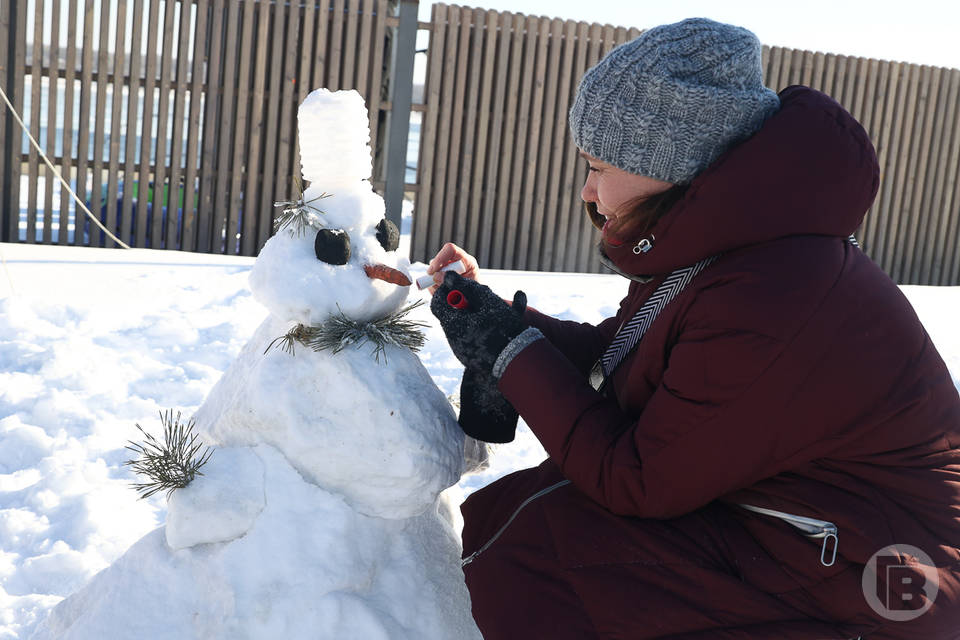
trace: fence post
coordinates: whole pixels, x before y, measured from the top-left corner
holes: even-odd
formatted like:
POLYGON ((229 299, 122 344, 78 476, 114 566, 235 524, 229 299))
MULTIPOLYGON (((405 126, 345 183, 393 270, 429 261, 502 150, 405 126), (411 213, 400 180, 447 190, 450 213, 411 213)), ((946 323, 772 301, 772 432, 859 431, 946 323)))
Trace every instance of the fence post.
MULTIPOLYGON (((10 242, 10 221, 12 204, 10 200, 10 164, 12 160, 13 120, 6 105, 2 104, 0 108, 0 226, 0 242, 10 242)), ((13 48, 14 39, 10 37, 10 25, 15 23, 16 2, 12 0, 0 0, 0 57, 0 85, 7 96, 11 96, 13 48)))
POLYGON ((387 159, 385 193, 386 217, 400 228, 402 205, 405 187, 406 159, 413 86, 413 73, 418 23, 418 0, 401 0, 399 4, 399 23, 393 39, 392 63, 389 88, 391 107, 388 118, 388 132, 386 152, 387 159))

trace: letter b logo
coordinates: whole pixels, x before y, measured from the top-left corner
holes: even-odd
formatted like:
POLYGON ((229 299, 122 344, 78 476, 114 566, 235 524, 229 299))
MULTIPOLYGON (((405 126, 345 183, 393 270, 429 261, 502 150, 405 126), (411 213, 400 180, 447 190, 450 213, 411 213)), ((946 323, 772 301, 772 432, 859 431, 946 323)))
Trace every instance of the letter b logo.
POLYGON ((887 547, 874 554, 865 566, 862 581, 863 592, 868 603, 872 609, 885 618, 894 621, 908 621, 919 617, 931 607, 939 589, 939 582, 936 568, 930 558, 921 550, 913 546, 900 544, 887 547))

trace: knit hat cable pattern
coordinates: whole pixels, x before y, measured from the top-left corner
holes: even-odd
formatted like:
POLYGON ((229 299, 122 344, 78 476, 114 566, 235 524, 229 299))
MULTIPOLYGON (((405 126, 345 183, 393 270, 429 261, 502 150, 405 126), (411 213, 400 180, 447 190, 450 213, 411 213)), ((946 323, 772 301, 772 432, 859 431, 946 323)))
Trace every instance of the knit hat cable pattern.
POLYGON ((778 95, 763 85, 760 43, 754 34, 746 29, 701 18, 695 18, 649 30, 633 40, 615 48, 583 76, 568 118, 576 145, 591 156, 626 171, 678 184, 687 184, 731 146, 755 133, 767 118, 779 109, 778 95))

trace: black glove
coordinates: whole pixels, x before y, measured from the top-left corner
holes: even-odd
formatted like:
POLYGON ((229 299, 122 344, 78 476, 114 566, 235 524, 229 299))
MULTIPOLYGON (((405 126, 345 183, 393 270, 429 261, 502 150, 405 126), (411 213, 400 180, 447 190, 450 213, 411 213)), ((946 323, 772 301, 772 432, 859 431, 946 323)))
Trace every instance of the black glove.
POLYGON ((460 389, 460 409, 458 423, 466 434, 478 440, 493 443, 505 443, 513 440, 518 419, 518 413, 498 389, 496 380, 488 373, 469 367, 465 369, 460 389))
POLYGON ((452 271, 448 271, 432 298, 431 311, 438 318, 453 353, 466 368, 490 374, 498 357, 507 344, 527 327, 522 318, 526 305, 526 295, 521 291, 516 292, 512 308, 488 287, 473 280, 469 280, 452 271))

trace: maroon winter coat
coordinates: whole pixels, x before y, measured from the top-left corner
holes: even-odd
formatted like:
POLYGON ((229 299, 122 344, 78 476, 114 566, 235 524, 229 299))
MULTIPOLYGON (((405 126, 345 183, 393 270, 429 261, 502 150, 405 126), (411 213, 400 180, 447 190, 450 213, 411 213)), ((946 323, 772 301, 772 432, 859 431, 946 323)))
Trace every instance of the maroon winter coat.
MULTIPOLYGON (((652 229, 654 248, 636 256, 630 243, 606 251, 625 273, 654 275, 648 285, 632 282, 618 314, 597 326, 559 321, 528 310, 527 319, 547 336, 522 350, 507 367, 498 385, 543 444, 550 458, 539 467, 514 473, 471 495, 463 505, 465 558, 489 543, 464 569, 478 623, 486 638, 772 639, 850 638, 931 640, 960 637, 960 399, 945 366, 907 300, 885 274, 846 238, 857 229, 877 190, 879 173, 875 152, 862 127, 834 100, 801 86, 781 92, 782 109, 753 137, 725 154, 693 182, 684 199, 652 229), (938 569, 939 591, 930 610, 911 622, 891 622, 868 607, 861 584, 865 562, 891 544, 915 546, 929 555, 938 569), (671 270, 722 253, 659 316, 633 353, 616 369, 609 398, 587 385, 586 373, 616 332, 671 270), (836 523, 839 553, 832 567, 821 564, 821 544, 780 519, 747 511, 741 503, 836 523)), ((896 591, 918 594, 912 602, 923 605, 923 576, 914 572, 914 587, 887 583, 885 570, 876 588, 879 597, 892 589, 891 609, 911 606, 896 591)))

